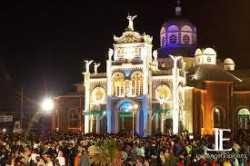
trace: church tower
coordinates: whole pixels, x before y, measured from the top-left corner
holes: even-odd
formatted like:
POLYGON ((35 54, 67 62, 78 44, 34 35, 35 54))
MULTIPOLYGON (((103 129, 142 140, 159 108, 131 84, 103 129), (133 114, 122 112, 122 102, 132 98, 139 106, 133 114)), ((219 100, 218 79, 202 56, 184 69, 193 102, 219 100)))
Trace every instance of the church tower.
POLYGON ((184 57, 188 57, 193 56, 196 49, 197 39, 197 30, 194 24, 187 20, 182 18, 181 15, 181 8, 179 4, 180 3, 178 0, 177 4, 178 4, 175 9, 175 18, 169 20, 164 23, 161 29, 160 34, 160 47, 158 50, 160 59, 161 58, 165 58, 170 56, 168 55, 180 55, 184 57))

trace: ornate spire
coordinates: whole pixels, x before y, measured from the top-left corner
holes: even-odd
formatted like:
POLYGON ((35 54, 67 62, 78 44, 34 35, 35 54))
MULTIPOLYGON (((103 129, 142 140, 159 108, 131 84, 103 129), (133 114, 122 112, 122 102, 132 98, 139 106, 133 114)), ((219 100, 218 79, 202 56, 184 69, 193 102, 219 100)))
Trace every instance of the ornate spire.
POLYGON ((136 15, 133 16, 128 14, 127 18, 129 22, 127 29, 128 30, 134 31, 133 20, 138 16, 136 15))
POLYGON ((177 6, 175 8, 175 12, 176 16, 180 16, 181 14, 180 0, 177 0, 177 6))

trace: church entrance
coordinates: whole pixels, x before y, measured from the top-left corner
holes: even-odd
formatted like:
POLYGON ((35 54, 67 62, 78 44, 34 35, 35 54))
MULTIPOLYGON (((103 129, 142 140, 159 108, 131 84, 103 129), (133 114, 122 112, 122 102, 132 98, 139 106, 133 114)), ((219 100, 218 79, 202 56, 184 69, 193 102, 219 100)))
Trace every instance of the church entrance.
POLYGON ((136 119, 138 105, 134 101, 129 99, 125 99, 125 100, 120 101, 118 107, 118 132, 133 132, 133 130, 136 131, 136 119))
POLYGON ((172 118, 168 118, 168 116, 164 121, 164 126, 163 124, 164 127, 163 132, 164 130, 164 134, 168 134, 172 133, 173 123, 173 122, 172 118))
MULTIPOLYGON (((119 131, 130 132, 132 132, 133 128, 133 120, 136 120, 134 119, 133 119, 133 115, 130 113, 120 113, 119 116, 119 131)), ((134 126, 135 128, 135 123, 134 126)))

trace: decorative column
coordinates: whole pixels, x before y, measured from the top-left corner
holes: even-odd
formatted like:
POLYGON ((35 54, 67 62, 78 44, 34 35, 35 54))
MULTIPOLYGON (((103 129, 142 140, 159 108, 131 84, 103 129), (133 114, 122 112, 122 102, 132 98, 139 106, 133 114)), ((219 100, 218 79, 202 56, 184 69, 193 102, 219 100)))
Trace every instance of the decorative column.
POLYGON ((147 133, 145 134, 151 135, 152 133, 152 126, 153 116, 153 112, 152 114, 153 110, 150 110, 148 116, 148 121, 147 128, 148 126, 147 133))
MULTIPOLYGON (((89 68, 90 64, 94 61, 93 60, 89 61, 85 60, 85 66, 86 72, 82 73, 84 74, 84 79, 85 95, 85 110, 84 110, 85 112, 89 111, 89 102, 90 90, 89 92, 90 86, 90 81, 89 83, 90 75, 89 68)), ((85 135, 87 133, 89 133, 89 115, 84 115, 84 131, 85 135)))
POLYGON ((111 99, 112 85, 111 78, 112 72, 111 67, 112 63, 113 49, 110 48, 108 53, 109 57, 109 58, 106 63, 107 63, 107 73, 106 71, 107 75, 107 102, 106 106, 107 120, 107 133, 111 133, 112 132, 111 129, 111 117, 112 113, 111 106, 111 99))
MULTIPOLYGON (((160 115, 160 121, 161 119, 160 123, 161 127, 160 125, 160 130, 163 135, 164 133, 164 125, 165 117, 165 113, 162 112, 160 115)), ((160 109, 162 110, 166 109, 165 108, 163 103, 160 103, 160 109)))
MULTIPOLYGON (((140 131, 139 135, 144 137, 146 136, 146 132, 148 117, 148 111, 149 113, 148 107, 149 109, 148 100, 149 102, 148 97, 148 86, 149 82, 148 81, 149 73, 149 69, 148 56, 145 56, 144 60, 143 58, 143 93, 142 110, 142 114, 143 116, 142 121, 144 121, 140 124, 143 125, 139 128, 141 128, 141 133, 140 131)), ((137 118, 139 119, 139 115, 137 118)), ((140 111, 139 109, 138 111, 140 111)))
MULTIPOLYGON (((147 125, 148 127, 147 134, 150 135, 152 134, 152 125, 154 113, 153 110, 154 112, 153 108, 154 109, 152 106, 152 99, 153 95, 152 94, 153 90, 152 92, 153 85, 152 81, 149 81, 149 90, 148 95, 149 93, 148 98, 149 98, 148 103, 148 114, 147 125)), ((152 80, 152 73, 153 72, 149 71, 149 80, 152 80)))
POLYGON ((173 92, 173 109, 172 113, 173 117, 173 134, 178 134, 179 122, 179 108, 178 93, 179 77, 179 70, 177 66, 177 64, 178 60, 182 58, 181 56, 174 56, 170 55, 170 56, 173 60, 174 63, 173 64, 172 74, 173 78, 172 76, 173 92))
POLYGON ((159 113, 156 113, 155 116, 155 131, 159 128, 159 124, 158 126, 159 123, 159 120, 160 116, 159 118, 159 113))
POLYGON ((118 133, 119 131, 119 113, 117 111, 112 115, 115 115, 115 117, 113 118, 115 122, 113 123, 114 127, 114 133, 118 133))
POLYGON ((97 114, 96 117, 96 133, 100 133, 100 114, 97 114))

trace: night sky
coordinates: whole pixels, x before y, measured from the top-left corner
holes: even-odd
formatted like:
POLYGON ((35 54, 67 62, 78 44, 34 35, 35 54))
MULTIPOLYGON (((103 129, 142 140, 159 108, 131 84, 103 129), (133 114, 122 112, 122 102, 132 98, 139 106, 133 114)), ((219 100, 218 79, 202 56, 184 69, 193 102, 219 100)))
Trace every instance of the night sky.
MULTIPOLYGON (((82 81, 83 59, 93 59, 102 63, 101 71, 105 69, 105 61, 107 57, 108 48, 112 47, 112 41, 113 34, 120 35, 127 26, 127 14, 129 13, 138 15, 134 23, 135 29, 142 33, 145 32, 154 37, 153 43, 155 50, 159 45, 159 32, 162 24, 168 19, 174 17, 174 8, 176 5, 176 0, 148 1, 117 0, 115 1, 87 1, 83 0, 79 1, 43 1, 31 0, 33 1, 19 1, 15 3, 12 1, 2 1, 0 5, 0 60, 17 86, 23 85, 25 94, 35 99, 39 99, 45 95, 55 95, 70 92, 72 89, 72 84, 82 81)), ((220 59, 224 59, 230 57, 236 61, 236 68, 244 69, 249 68, 250 60, 250 0, 244 0, 237 1, 232 0, 182 0, 181 4, 182 10, 182 16, 192 21, 196 26, 198 30, 198 46, 205 47, 209 46, 215 48, 220 59)))

